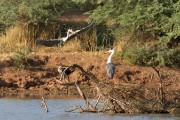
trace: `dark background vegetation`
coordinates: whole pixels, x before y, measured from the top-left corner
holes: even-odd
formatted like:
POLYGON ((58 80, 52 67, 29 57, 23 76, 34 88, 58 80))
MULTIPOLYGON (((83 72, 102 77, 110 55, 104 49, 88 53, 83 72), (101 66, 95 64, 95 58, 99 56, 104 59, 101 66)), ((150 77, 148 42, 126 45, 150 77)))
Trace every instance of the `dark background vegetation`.
MULTIPOLYGON (((89 16, 89 22, 94 20, 97 31, 97 35, 98 39, 94 50, 98 50, 102 46, 108 47, 113 44, 113 46, 117 48, 121 48, 121 50, 117 52, 116 57, 117 57, 124 61, 140 65, 149 66, 157 66, 180 67, 180 49, 177 44, 180 40, 176 39, 180 34, 180 0, 111 0, 7 0, 0 0, 0 27, 1 35, 7 35, 7 29, 14 26, 23 26, 24 29, 27 29, 26 36, 23 38, 27 40, 27 44, 31 47, 33 46, 34 40, 41 36, 44 31, 50 35, 46 35, 46 37, 56 38, 60 34, 56 32, 63 28, 62 27, 64 23, 61 20, 61 16, 66 15, 80 14, 85 14, 89 16), (106 42, 103 42, 103 39, 106 39, 106 42), (172 45, 169 47, 168 45, 172 45)), ((89 49, 82 49, 85 50, 91 50, 89 49)), ((2 47, 5 44, 1 44, 2 47)))

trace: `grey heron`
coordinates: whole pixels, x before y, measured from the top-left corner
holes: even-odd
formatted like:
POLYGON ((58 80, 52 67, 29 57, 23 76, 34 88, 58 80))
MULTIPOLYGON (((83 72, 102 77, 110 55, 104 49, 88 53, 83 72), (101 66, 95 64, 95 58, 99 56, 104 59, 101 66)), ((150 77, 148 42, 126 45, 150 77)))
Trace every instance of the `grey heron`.
POLYGON ((112 57, 114 53, 114 49, 111 48, 108 52, 111 53, 108 58, 107 61, 106 66, 107 74, 109 78, 109 79, 113 79, 113 78, 115 71, 115 66, 112 61, 112 57))
POLYGON ((60 65, 58 67, 58 71, 60 75, 61 73, 61 77, 60 80, 62 80, 63 78, 63 80, 67 79, 68 81, 66 82, 70 82, 69 79, 69 75, 75 71, 74 67, 65 67, 64 65, 64 67, 60 65))
POLYGON ((67 36, 61 38, 55 39, 47 39, 49 40, 38 39, 36 40, 36 44, 43 45, 49 47, 57 45, 56 46, 62 45, 60 46, 62 46, 69 40, 76 37, 76 36, 84 31, 90 27, 94 22, 91 22, 89 25, 79 30, 68 29, 67 32, 67 36))
POLYGON ((61 41, 66 42, 69 37, 71 34, 75 34, 75 33, 72 29, 68 29, 67 34, 67 36, 65 37, 60 38, 59 40, 63 40, 61 41))
POLYGON ((69 75, 75 71, 76 70, 72 67, 65 67, 64 65, 64 67, 60 65, 58 67, 58 72, 60 73, 65 72, 66 75, 69 75))
POLYGON ((67 34, 67 36, 65 37, 60 38, 57 40, 63 41, 63 44, 68 40, 77 36, 77 34, 81 33, 82 32, 88 28, 94 23, 92 21, 89 25, 79 30, 68 29, 67 34))
POLYGON ((81 30, 75 30, 75 31, 71 29, 68 29, 67 34, 67 36, 65 37, 59 38, 60 41, 64 41, 60 44, 63 45, 64 45, 64 44, 71 36, 76 34, 76 33, 80 31, 81 30))

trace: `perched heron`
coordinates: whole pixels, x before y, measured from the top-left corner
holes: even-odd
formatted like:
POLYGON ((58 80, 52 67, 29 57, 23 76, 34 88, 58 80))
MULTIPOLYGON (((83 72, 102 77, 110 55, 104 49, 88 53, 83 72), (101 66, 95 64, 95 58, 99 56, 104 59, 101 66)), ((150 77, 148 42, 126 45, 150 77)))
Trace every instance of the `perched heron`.
POLYGON ((113 78, 115 71, 115 66, 112 62, 112 57, 114 53, 114 49, 111 49, 107 52, 111 53, 108 58, 107 60, 106 67, 107 72, 109 79, 113 79, 113 78))
POLYGON ((67 79, 68 81, 66 82, 69 82, 69 75, 75 71, 74 67, 64 67, 60 65, 59 67, 58 65, 58 71, 60 75, 61 73, 61 77, 60 80, 62 80, 63 78, 63 80, 67 79))
POLYGON ((59 67, 58 65, 58 72, 61 73, 63 72, 67 75, 69 75, 75 71, 76 70, 72 67, 64 67, 60 65, 59 67))

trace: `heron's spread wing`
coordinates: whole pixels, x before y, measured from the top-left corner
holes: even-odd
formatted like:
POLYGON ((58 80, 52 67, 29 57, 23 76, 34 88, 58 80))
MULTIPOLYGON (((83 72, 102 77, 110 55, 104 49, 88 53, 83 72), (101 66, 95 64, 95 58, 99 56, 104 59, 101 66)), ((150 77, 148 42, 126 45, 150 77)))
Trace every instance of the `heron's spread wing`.
POLYGON ((92 21, 89 25, 79 30, 78 30, 72 34, 70 34, 64 41, 64 36, 63 38, 55 39, 50 39, 53 40, 57 40, 66 42, 66 41, 71 39, 75 37, 82 32, 88 28, 94 23, 92 21))
POLYGON ((71 39, 75 37, 82 32, 91 26, 94 22, 90 22, 92 23, 87 26, 79 30, 74 33, 69 35, 69 37, 64 37, 56 39, 50 39, 46 40, 38 39, 36 40, 36 44, 47 46, 49 47, 54 46, 64 45, 64 44, 66 41, 71 39))
POLYGON ((115 71, 115 67, 113 63, 109 63, 106 65, 107 73, 110 79, 114 79, 113 78, 115 71))
POLYGON ((64 43, 61 42, 63 41, 57 40, 49 40, 37 39, 36 42, 37 45, 42 45, 47 47, 58 46, 64 43))
POLYGON ((67 37, 66 41, 71 39, 75 37, 82 32, 88 28, 94 23, 92 21, 92 23, 85 27, 72 34, 70 34, 68 38, 67 37))

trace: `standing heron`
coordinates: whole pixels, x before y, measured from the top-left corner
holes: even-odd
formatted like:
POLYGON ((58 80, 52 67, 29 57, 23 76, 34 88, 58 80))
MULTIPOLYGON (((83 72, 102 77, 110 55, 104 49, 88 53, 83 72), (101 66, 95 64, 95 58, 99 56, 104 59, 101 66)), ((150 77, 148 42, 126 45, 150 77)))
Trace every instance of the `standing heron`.
POLYGON ((109 79, 113 79, 113 78, 115 71, 115 66, 112 62, 112 57, 114 53, 114 49, 111 48, 108 52, 111 53, 108 58, 107 60, 106 67, 107 72, 109 79))

